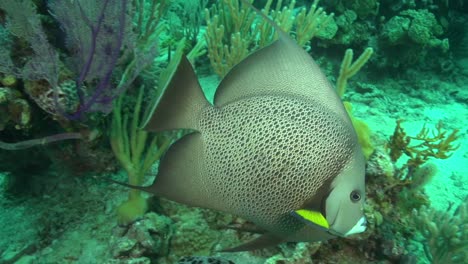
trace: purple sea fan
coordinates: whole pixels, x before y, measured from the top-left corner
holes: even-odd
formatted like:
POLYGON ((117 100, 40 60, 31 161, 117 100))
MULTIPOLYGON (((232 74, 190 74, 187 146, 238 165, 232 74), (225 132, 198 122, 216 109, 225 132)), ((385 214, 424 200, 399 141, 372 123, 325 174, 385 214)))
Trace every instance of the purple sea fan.
POLYGON ((41 23, 40 18, 36 12, 36 7, 30 0, 0 0, 0 9, 6 12, 7 16, 6 29, 0 29, 2 38, 0 50, 0 72, 14 75, 19 78, 27 80, 37 80, 42 79, 47 80, 49 84, 53 86, 57 84, 58 80, 59 64, 59 56, 55 49, 50 45, 44 32, 41 23), (9 44, 10 34, 25 40, 30 44, 33 54, 29 57, 24 66, 15 65, 11 57, 11 41, 9 44))
POLYGON ((123 91, 122 87, 113 86, 111 79, 122 49, 126 46, 131 38, 131 19, 129 15, 131 8, 127 0, 105 0, 101 1, 89 0, 56 0, 49 2, 49 8, 54 17, 60 22, 62 28, 66 35, 66 45, 72 57, 68 66, 77 74, 75 88, 79 102, 79 109, 73 113, 67 113, 56 101, 56 105, 61 114, 68 119, 81 119, 84 113, 100 111, 106 113, 110 112, 113 99, 123 91))

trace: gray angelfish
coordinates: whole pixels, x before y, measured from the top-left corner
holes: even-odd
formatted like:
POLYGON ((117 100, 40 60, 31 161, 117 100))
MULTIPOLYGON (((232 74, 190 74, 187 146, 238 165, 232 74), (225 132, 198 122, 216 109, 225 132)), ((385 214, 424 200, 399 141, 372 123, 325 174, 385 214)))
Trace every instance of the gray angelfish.
POLYGON ((365 162, 353 127, 340 99, 313 59, 286 34, 277 29, 279 38, 270 45, 253 53, 233 68, 221 82, 216 92, 213 106, 206 100, 192 67, 184 56, 179 62, 161 96, 154 105, 143 129, 150 131, 159 131, 177 129, 192 129, 193 133, 186 135, 171 146, 161 161, 158 173, 152 185, 145 187, 134 187, 184 204, 224 211, 251 221, 268 232, 255 240, 225 251, 240 251, 257 249, 288 241, 318 241, 362 232, 366 229, 363 208, 365 194, 364 173, 365 162))

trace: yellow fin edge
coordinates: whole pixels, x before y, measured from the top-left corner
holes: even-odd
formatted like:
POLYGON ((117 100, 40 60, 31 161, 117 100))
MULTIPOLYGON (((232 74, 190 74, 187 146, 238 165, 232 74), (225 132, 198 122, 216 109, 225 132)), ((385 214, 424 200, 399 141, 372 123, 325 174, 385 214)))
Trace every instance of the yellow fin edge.
POLYGON ((302 209, 294 211, 296 214, 303 218, 303 219, 318 225, 325 228, 329 229, 329 225, 325 217, 319 212, 308 210, 302 209))

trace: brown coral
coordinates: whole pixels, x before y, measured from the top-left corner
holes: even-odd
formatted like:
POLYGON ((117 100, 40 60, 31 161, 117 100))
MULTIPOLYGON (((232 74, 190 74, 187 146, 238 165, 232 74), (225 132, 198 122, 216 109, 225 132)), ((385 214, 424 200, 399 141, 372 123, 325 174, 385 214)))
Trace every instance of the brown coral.
POLYGON ((405 132, 401 125, 402 120, 397 120, 397 124, 393 134, 390 138, 390 140, 386 146, 393 162, 395 162, 404 154, 409 158, 406 164, 400 169, 400 173, 406 169, 408 169, 408 173, 405 175, 399 175, 402 179, 411 178, 413 171, 428 161, 430 158, 445 159, 449 158, 459 146, 453 143, 459 138, 458 129, 453 130, 449 135, 447 130, 444 130, 442 122, 438 123, 435 130, 427 129, 425 125, 416 136, 408 136, 405 132))

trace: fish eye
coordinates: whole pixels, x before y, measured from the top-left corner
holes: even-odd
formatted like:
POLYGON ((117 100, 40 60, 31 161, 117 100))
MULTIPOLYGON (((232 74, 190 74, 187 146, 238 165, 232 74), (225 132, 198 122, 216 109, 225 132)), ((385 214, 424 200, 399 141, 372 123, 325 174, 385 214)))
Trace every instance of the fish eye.
POLYGON ((357 191, 355 190, 351 192, 350 197, 351 201, 353 202, 357 202, 361 200, 361 194, 357 191))

